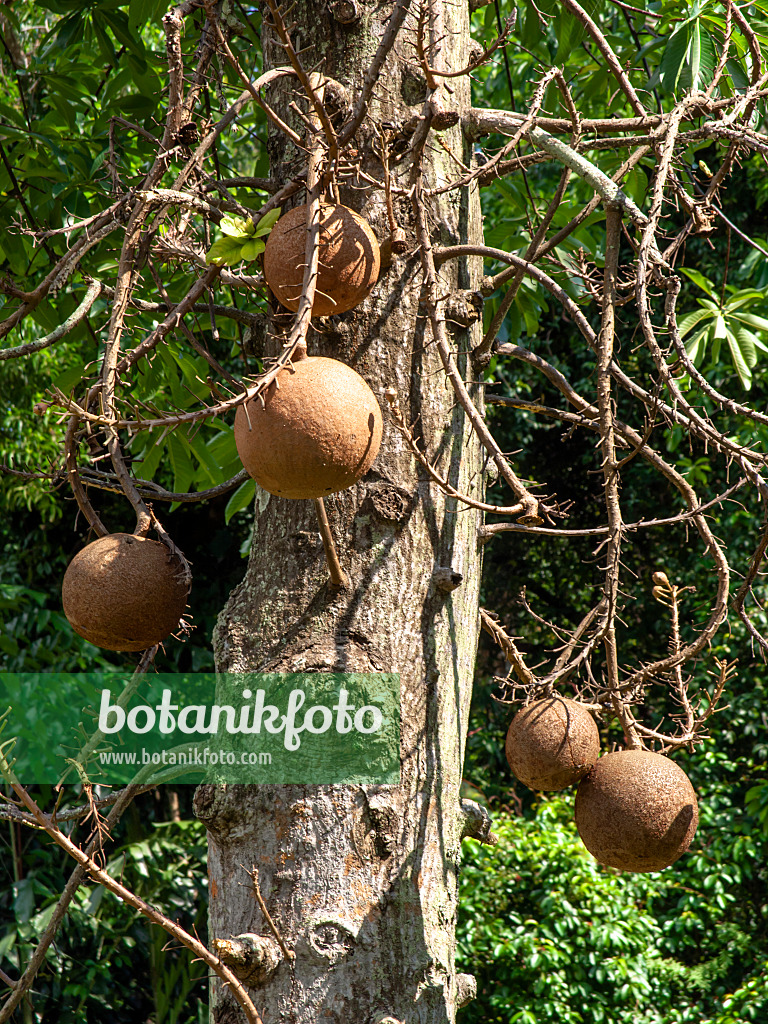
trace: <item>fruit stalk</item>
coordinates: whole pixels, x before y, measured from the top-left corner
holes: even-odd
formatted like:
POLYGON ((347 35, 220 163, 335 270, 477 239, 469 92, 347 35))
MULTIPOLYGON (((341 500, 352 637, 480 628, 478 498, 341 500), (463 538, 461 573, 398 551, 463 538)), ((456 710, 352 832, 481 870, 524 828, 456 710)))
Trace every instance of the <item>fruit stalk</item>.
POLYGON ((615 308, 622 216, 620 204, 615 203, 606 204, 606 237, 603 305, 601 328, 598 339, 597 388, 605 501, 609 529, 603 603, 607 612, 602 637, 606 660, 606 680, 614 710, 623 728, 628 749, 642 749, 642 742, 637 731, 632 713, 620 695, 618 657, 615 628, 619 591, 619 579, 622 537, 624 528, 619 501, 619 466, 616 455, 613 402, 611 391, 610 368, 613 357, 615 333, 615 308))
POLYGON ((324 499, 321 497, 313 499, 318 519, 320 531, 323 542, 327 562, 332 585, 336 587, 345 588, 349 586, 349 579, 341 567, 324 504, 324 499))

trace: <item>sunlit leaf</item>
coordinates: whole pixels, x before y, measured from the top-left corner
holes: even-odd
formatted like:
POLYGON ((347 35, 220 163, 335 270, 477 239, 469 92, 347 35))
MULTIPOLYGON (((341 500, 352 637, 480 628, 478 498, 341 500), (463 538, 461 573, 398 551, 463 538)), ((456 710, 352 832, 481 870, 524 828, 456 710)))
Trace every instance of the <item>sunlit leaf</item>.
POLYGON ((706 349, 706 344, 705 340, 711 332, 711 325, 706 325, 695 334, 686 345, 686 351, 694 365, 698 365, 704 354, 706 349))
POLYGON ((650 88, 660 84, 666 93, 674 93, 687 56, 689 45, 689 27, 684 26, 670 36, 665 47, 661 62, 657 71, 652 77, 649 83, 650 88))
POLYGON ((745 354, 740 346, 739 340, 734 334, 729 331, 727 337, 733 363, 738 375, 743 388, 748 391, 751 387, 752 381, 752 375, 745 354))
POLYGON ((241 252, 241 256, 243 260, 253 260, 265 250, 265 244, 260 238, 255 238, 247 241, 242 247, 241 252))
POLYGON ((700 25, 697 21, 692 27, 691 41, 690 46, 690 71, 693 88, 697 88, 699 80, 699 76, 701 65, 701 29, 700 25))
POLYGON ((232 238, 243 239, 247 238, 252 235, 254 231, 253 222, 250 218, 243 218, 232 215, 225 215, 220 222, 219 227, 224 234, 232 238))
POLYGON ((713 299, 717 300, 718 297, 715 291, 712 282, 697 270, 682 266, 679 270, 687 276, 713 299))
POLYGON ((711 310, 700 308, 682 317, 678 324, 679 333, 681 338, 684 338, 689 331, 704 319, 712 316, 711 310))
POLYGON ((255 233, 257 237, 268 235, 272 228, 279 218, 282 211, 278 208, 272 210, 267 213, 259 220, 255 233))
POLYGON ((234 238, 225 236, 215 241, 206 255, 206 262, 210 264, 214 264, 218 266, 230 266, 242 261, 242 249, 243 243, 241 238, 234 238))
POLYGON ((756 315, 743 312, 740 312, 734 315, 734 318, 759 330, 768 331, 768 319, 756 315))
POLYGON ((766 351, 766 346, 762 345, 753 333, 740 326, 739 325, 734 332, 739 348, 744 357, 747 366, 751 369, 757 364, 757 348, 759 347, 766 351))

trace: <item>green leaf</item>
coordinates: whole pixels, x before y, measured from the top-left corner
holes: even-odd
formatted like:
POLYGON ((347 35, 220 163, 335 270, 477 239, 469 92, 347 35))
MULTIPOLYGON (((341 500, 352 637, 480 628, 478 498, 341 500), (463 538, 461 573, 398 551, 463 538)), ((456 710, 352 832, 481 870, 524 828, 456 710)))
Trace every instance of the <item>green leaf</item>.
POLYGON ((69 368, 53 379, 53 385, 58 388, 65 394, 69 395, 82 378, 83 372, 82 366, 78 364, 69 368))
POLYGON ((253 503, 255 496, 255 480, 249 479, 242 484, 233 494, 230 498, 225 509, 225 523, 228 524, 233 516, 238 512, 248 507, 253 503))
POLYGON ((752 375, 745 354, 740 347, 739 340, 736 336, 729 331, 727 334, 727 338, 734 366, 736 370, 743 388, 748 391, 751 387, 752 381, 752 375))
POLYGON ((247 241, 242 247, 241 252, 241 256, 243 260, 252 260, 254 259, 265 250, 265 244, 261 239, 255 238, 247 241))
POLYGON ((133 32, 129 25, 128 16, 121 10, 105 11, 101 14, 95 12, 94 17, 103 17, 119 42, 123 44, 139 61, 142 68, 142 72, 146 69, 145 50, 140 34, 133 32))
POLYGON ((19 645, 14 639, 3 634, 0 634, 0 649, 10 656, 15 657, 19 652, 19 645))
POLYGON ((16 919, 19 923, 26 923, 31 917, 34 911, 34 895, 32 879, 27 877, 14 885, 15 894, 14 903, 14 912, 16 919))
POLYGON ((169 452, 174 475, 173 488, 174 492, 187 492, 194 477, 194 467, 191 460, 188 449, 183 440, 183 435, 168 433, 166 441, 169 452))
POLYGON ((13 122, 21 128, 25 128, 26 126, 24 119, 21 113, 17 111, 12 107, 4 103, 0 103, 0 116, 13 122))
POLYGON ((749 86, 749 78, 741 61, 734 59, 730 59, 726 61, 726 69, 731 78, 734 88, 738 92, 745 92, 749 86))
POLYGON ((581 22, 563 8, 557 20, 558 44, 553 63, 560 63, 567 59, 572 50, 579 45, 585 34, 585 30, 581 22))
POLYGON ((141 478, 152 481, 155 474, 166 451, 165 441, 158 443, 163 431, 157 429, 148 433, 147 444, 139 457, 134 461, 141 478))
POLYGON ((131 31, 137 33, 145 26, 155 21, 158 17, 159 12, 167 7, 165 0, 130 0, 128 16, 128 23, 131 31))
POLYGON ((691 79, 693 84, 693 88, 697 89, 701 64, 701 29, 700 25, 697 21, 692 28, 692 34, 690 50, 691 57, 690 64, 691 79))
POLYGON ((541 40, 542 34, 542 26, 538 11, 535 4, 530 0, 525 0, 525 13, 520 31, 522 43, 526 48, 531 49, 541 40))
POLYGON ((249 218, 243 218, 232 215, 225 215, 220 222, 219 226, 223 233, 231 238, 244 239, 252 235, 254 231, 253 221, 249 218))
POLYGON ((274 225, 280 217, 281 211, 277 208, 266 213, 258 222, 255 233, 258 238, 269 233, 274 225))
POLYGON ((743 289, 732 293, 725 304, 725 309, 729 312, 740 308, 745 305, 757 302, 761 303, 765 301, 765 294, 761 291, 757 289, 743 289))
POLYGON ((203 469, 205 474, 208 478, 211 486, 216 486, 228 478, 222 473, 220 464, 214 459, 209 448, 205 442, 203 432, 199 431, 191 438, 181 434, 191 453, 203 469))
MULTIPOLYGON (((709 32, 703 31, 700 36, 699 73, 699 83, 689 86, 694 89, 704 87, 712 80, 717 62, 719 58, 719 50, 715 41, 709 32)), ((685 86, 689 87, 688 82, 685 86)))
POLYGON ((225 236, 214 242, 206 256, 206 262, 210 264, 214 264, 218 266, 230 266, 242 261, 242 239, 225 236))
POLYGON ((105 60, 111 63, 115 61, 115 48, 100 18, 93 18, 91 23, 93 27, 96 39, 102 55, 105 60))
POLYGON ((699 271, 681 266, 680 270, 684 273, 707 294, 714 300, 717 301, 717 296, 713 288, 712 282, 705 277, 699 271))
POLYGON ((734 318, 759 330, 768 331, 768 319, 752 314, 741 312, 734 314, 734 318))
POLYGON ((168 345, 166 350, 181 371, 186 386, 198 400, 203 401, 208 397, 209 389, 206 381, 208 370, 207 363, 200 357, 194 356, 186 349, 177 349, 172 345, 168 345))
POLYGON ((733 332, 735 334, 739 347, 750 370, 757 364, 757 348, 761 346, 765 352, 766 347, 761 344, 753 333, 740 326, 733 332))
POLYGON ((689 341, 686 345, 686 351, 694 365, 698 365, 706 350, 706 343, 705 339, 709 336, 712 326, 708 324, 698 331, 689 341))
POLYGON ((684 338, 689 331, 698 324, 701 320, 712 316, 712 312, 706 308, 701 308, 684 316, 679 322, 678 327, 681 338, 684 338))
POLYGON ((649 82, 649 89, 658 84, 669 94, 674 93, 682 71, 689 48, 689 32, 688 27, 684 26, 671 35, 666 46, 658 69, 649 82))

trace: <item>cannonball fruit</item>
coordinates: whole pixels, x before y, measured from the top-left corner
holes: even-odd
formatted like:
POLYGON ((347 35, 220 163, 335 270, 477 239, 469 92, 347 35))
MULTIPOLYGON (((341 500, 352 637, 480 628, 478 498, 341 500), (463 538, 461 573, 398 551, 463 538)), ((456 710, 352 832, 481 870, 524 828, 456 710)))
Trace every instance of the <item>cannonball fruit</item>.
POLYGON ((277 379, 259 396, 237 409, 234 432, 238 453, 245 468, 261 487, 273 494, 290 498, 318 498, 350 487, 368 471, 378 452, 382 434, 382 417, 376 397, 361 376, 345 363, 325 357, 307 357, 280 371, 277 379))
MULTIPOLYGON (((313 316, 326 316, 347 311, 362 302, 376 284, 380 267, 379 243, 367 221, 352 210, 342 205, 322 204, 320 211, 319 265, 313 309, 313 316)), ((303 282, 305 263, 307 205, 302 205, 291 210, 278 220, 269 235, 263 258, 264 275, 273 294, 282 305, 295 312, 298 308, 303 282)))
POLYGON ((178 627, 187 601, 188 588, 182 578, 180 561, 161 542, 129 534, 119 533, 99 538, 82 549, 69 564, 64 577, 62 592, 64 612, 75 632, 94 645, 112 651, 142 651, 159 643, 178 627))
POLYGON ((698 809, 695 793, 687 776, 677 764, 666 756, 643 750, 626 750, 604 755, 599 759, 593 771, 582 780, 577 790, 575 812, 577 828, 586 848, 601 864, 627 871, 646 872, 661 870, 676 861, 690 846, 698 823, 698 809))
POLYGON ((560 791, 577 782, 593 767, 599 756, 599 735, 597 727, 589 711, 575 701, 555 695, 535 702, 519 711, 510 724, 506 740, 506 756, 514 775, 529 788, 545 791, 560 791))

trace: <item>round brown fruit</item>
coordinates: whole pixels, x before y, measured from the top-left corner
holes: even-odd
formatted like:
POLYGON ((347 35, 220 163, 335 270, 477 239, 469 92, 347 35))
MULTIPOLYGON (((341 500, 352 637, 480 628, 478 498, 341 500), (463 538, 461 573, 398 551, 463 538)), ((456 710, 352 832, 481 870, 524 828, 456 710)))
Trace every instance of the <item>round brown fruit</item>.
POLYGON ((376 398, 364 379, 349 366, 339 361, 323 357, 307 357, 280 371, 277 381, 272 383, 263 394, 237 409, 234 432, 238 453, 245 468, 261 487, 273 494, 290 498, 318 498, 350 487, 368 471, 378 452, 382 434, 382 417, 376 398))
POLYGON ((62 596, 65 615, 75 631, 93 645, 112 651, 141 651, 158 644, 177 628, 186 604, 188 589, 182 578, 180 561, 160 542, 130 534, 118 533, 98 538, 79 552, 68 566, 63 581, 62 596))
POLYGON ((506 756, 512 771, 519 780, 532 789, 551 792, 563 790, 578 781, 593 767, 599 756, 599 735, 597 727, 589 711, 575 701, 558 696, 552 696, 535 702, 519 711, 510 724, 506 740, 506 756))
MULTIPOLYGON (((322 204, 320 211, 319 267, 312 316, 327 316, 352 309, 364 300, 377 282, 380 266, 379 244, 368 222, 354 211, 342 205, 322 204)), ((264 275, 271 290, 281 304, 293 312, 297 310, 302 289, 305 263, 307 205, 302 205, 291 210, 279 219, 269 234, 263 258, 264 275)))
POLYGON ((626 750, 604 755, 599 759, 593 771, 582 780, 577 791, 575 813, 577 828, 586 848, 601 864, 627 871, 640 872, 659 871, 676 861, 690 846, 698 823, 698 807, 693 787, 683 770, 668 757, 644 750, 626 750))

